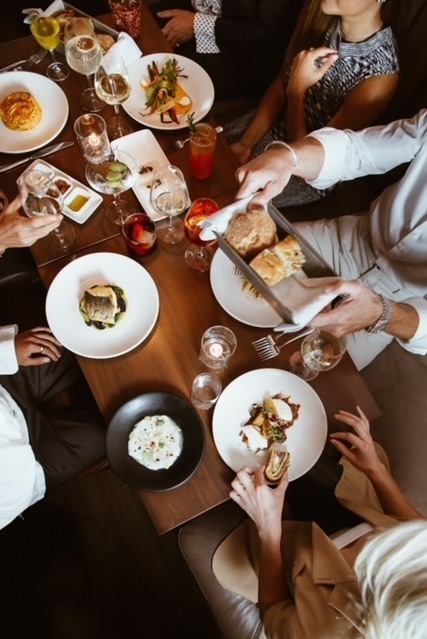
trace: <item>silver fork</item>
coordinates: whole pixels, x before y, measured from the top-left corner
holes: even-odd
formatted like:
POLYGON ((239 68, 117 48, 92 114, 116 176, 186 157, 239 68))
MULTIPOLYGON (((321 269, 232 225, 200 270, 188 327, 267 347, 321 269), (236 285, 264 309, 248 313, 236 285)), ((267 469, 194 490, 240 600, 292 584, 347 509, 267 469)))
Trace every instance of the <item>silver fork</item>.
POLYGON ((260 359, 263 361, 276 357, 280 352, 283 347, 291 343, 312 333, 316 329, 309 328, 298 335, 282 343, 280 343, 281 338, 288 333, 282 333, 278 335, 274 336, 270 334, 252 342, 252 344, 260 359))
MULTIPOLYGON (((187 138, 182 140, 178 140, 174 141, 172 146, 175 150, 179 150, 183 148, 190 138, 189 137, 187 138)), ((217 133, 221 133, 223 131, 223 127, 222 126, 218 126, 214 129, 217 133)))
POLYGON ((47 53, 47 49, 40 48, 37 52, 31 55, 26 61, 14 68, 14 71, 26 70, 32 67, 32 66, 41 62, 47 53))

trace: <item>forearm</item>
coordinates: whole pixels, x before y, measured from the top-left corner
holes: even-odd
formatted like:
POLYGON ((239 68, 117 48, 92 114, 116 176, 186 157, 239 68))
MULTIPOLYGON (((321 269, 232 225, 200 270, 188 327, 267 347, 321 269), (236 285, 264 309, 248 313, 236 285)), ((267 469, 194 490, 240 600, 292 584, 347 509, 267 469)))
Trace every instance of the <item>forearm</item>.
POLYGON ((401 340, 410 340, 415 335, 419 322, 419 317, 416 309, 408 304, 402 303, 397 303, 391 302, 391 316, 386 328, 385 332, 401 340))
POLYGON ((242 137, 241 142, 246 146, 252 149, 262 136, 271 128, 282 112, 285 106, 286 96, 283 88, 277 78, 270 87, 266 91, 258 107, 254 118, 242 137))
POLYGON ((292 142, 306 136, 308 132, 305 120, 304 105, 304 95, 296 94, 291 96, 288 92, 287 100, 288 102, 287 125, 288 142, 292 142))
POLYGON ((373 471, 366 473, 374 488, 384 513, 388 515, 405 519, 423 519, 423 517, 406 498, 392 477, 383 464, 381 464, 373 471))
POLYGON ((285 578, 283 560, 281 550, 281 529, 279 534, 268 534, 260 539, 259 573, 258 574, 259 585, 258 590, 258 604, 261 611, 262 612, 275 603, 289 597, 290 595, 285 578))

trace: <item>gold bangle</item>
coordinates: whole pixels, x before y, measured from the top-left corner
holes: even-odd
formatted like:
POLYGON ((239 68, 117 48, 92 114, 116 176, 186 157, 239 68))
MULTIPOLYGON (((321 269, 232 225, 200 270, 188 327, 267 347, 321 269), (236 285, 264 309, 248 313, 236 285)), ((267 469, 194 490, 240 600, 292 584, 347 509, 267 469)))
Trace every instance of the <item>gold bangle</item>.
POLYGON ((298 159, 296 154, 294 150, 290 145, 285 142, 279 140, 275 140, 266 145, 264 151, 267 151, 271 149, 278 148, 286 148, 291 154, 293 162, 293 167, 294 169, 297 165, 298 159))

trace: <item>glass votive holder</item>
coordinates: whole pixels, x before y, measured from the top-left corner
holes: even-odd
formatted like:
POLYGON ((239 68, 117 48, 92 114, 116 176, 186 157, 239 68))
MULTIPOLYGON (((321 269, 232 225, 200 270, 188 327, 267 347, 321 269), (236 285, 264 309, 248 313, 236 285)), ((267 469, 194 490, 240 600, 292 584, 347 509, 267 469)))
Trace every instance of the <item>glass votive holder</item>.
POLYGON ((191 400, 194 405, 199 409, 208 410, 217 402, 222 390, 222 385, 220 380, 216 375, 205 372, 196 376, 192 383, 191 400))
POLYGON ((107 132, 107 128, 105 120, 99 115, 92 113, 88 113, 78 117, 74 124, 74 130, 82 155, 87 161, 94 162, 101 161, 104 156, 110 152, 110 143, 107 132))
POLYGON ((199 358, 202 363, 208 368, 219 370, 225 368, 228 364, 230 358, 234 353, 236 349, 237 343, 236 337, 232 330, 224 326, 216 325, 206 330, 202 337, 199 358))
POLYGON ((154 252, 157 247, 157 237, 155 224, 147 214, 143 213, 135 213, 128 216, 124 221, 122 225, 122 233, 129 250, 139 256, 147 256, 154 252))

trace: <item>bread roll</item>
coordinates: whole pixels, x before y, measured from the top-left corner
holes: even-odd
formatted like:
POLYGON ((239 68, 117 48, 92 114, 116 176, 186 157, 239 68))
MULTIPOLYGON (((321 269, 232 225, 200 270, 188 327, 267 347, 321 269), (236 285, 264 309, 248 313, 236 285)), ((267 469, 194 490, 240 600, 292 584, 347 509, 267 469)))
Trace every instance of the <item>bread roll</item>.
POLYGON ((292 236, 287 236, 285 239, 270 247, 265 249, 256 255, 249 264, 265 282, 270 288, 281 281, 281 280, 290 276, 301 269, 305 262, 305 258, 302 252, 299 242, 292 236))
POLYGON ((240 254, 245 259, 250 259, 267 247, 273 245, 277 240, 277 232, 275 223, 265 209, 261 208, 245 212, 236 214, 229 224, 224 237, 234 250, 240 254))

